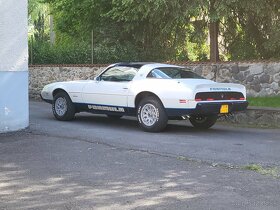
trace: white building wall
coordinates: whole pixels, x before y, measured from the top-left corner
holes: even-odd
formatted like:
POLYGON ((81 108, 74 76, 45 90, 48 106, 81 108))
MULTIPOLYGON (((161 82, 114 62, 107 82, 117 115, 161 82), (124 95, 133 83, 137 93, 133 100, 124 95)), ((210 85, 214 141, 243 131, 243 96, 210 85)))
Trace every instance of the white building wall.
POLYGON ((19 130, 27 127, 29 123, 28 96, 28 38, 27 5, 27 0, 0 0, 0 132, 5 132, 19 130))

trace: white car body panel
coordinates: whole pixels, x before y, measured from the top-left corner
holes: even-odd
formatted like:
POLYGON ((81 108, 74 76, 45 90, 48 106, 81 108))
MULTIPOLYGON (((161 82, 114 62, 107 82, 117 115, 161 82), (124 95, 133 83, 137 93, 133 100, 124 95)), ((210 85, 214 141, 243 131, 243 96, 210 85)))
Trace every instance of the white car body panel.
POLYGON ((58 82, 47 85, 44 87, 41 93, 41 97, 46 100, 53 100, 53 93, 54 91, 59 89, 63 90, 68 93, 73 103, 80 103, 83 101, 82 92, 86 84, 92 82, 89 80, 83 80, 79 81, 75 81, 63 82, 58 82))
MULTIPOLYGON (((147 78, 147 76, 153 69, 161 67, 176 67, 183 68, 183 67, 165 64, 151 63, 153 64, 146 64, 141 67, 131 82, 98 81, 97 79, 93 80, 62 82, 53 83, 45 86, 42 91, 41 94, 42 99, 51 102, 53 99, 54 92, 60 89, 68 93, 73 103, 78 104, 84 104, 90 108, 97 108, 91 106, 109 106, 136 109, 135 101, 138 94, 144 92, 151 92, 159 98, 166 109, 195 109, 198 103, 215 103, 220 102, 225 103, 230 102, 234 102, 233 100, 227 101, 203 101, 199 102, 195 100, 195 95, 200 92, 239 92, 243 94, 245 98, 240 101, 246 101, 246 90, 243 85, 228 83, 217 83, 213 81, 205 79, 167 79, 147 78)), ((112 64, 99 74, 101 75, 116 64, 112 64)))
POLYGON ((127 96, 128 90, 127 85, 128 87, 128 82, 118 82, 98 81, 93 81, 86 84, 83 90, 83 103, 92 104, 104 105, 115 106, 127 107, 127 96))

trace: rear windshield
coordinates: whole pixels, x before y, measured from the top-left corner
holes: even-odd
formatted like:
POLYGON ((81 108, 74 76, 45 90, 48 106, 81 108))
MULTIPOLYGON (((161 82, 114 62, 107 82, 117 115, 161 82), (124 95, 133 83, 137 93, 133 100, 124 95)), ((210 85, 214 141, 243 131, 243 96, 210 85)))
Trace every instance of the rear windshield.
POLYGON ((161 68, 156 68, 151 71, 148 75, 147 78, 151 78, 166 79, 184 79, 188 78, 197 79, 204 79, 204 78, 189 70, 190 69, 175 67, 159 67, 161 68))

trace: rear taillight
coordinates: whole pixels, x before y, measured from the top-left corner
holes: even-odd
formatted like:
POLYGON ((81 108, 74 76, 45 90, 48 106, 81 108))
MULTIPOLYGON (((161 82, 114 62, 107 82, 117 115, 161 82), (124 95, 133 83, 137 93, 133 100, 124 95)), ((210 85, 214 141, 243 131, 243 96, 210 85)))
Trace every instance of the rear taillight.
POLYGON ((220 101, 227 100, 246 100, 244 96, 241 92, 200 92, 195 95, 195 100, 198 101, 211 101, 222 100, 220 101))

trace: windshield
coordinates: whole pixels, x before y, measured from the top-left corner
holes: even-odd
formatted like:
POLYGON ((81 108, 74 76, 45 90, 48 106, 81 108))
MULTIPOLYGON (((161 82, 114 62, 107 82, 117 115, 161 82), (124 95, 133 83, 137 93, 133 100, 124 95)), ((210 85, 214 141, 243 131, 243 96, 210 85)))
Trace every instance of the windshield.
POLYGON ((193 72, 188 69, 184 68, 176 67, 162 67, 154 69, 148 74, 147 78, 151 78, 166 79, 184 79, 188 78, 197 79, 205 79, 201 76, 200 76, 193 72))

